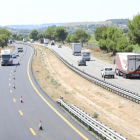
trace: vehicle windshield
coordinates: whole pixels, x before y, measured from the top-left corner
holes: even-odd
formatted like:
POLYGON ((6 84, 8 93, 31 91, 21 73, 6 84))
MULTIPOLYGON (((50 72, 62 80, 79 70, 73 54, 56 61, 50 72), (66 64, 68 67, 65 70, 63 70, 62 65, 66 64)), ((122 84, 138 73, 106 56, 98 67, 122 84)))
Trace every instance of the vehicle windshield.
POLYGON ((110 68, 105 68, 105 71, 112 71, 114 69, 110 68))
POLYGON ((24 49, 22 48, 17 48, 20 49, 24 49))
POLYGON ((2 58, 5 59, 10 59, 10 55, 2 55, 2 58))
POLYGON ((80 62, 85 62, 85 60, 80 60, 80 62))

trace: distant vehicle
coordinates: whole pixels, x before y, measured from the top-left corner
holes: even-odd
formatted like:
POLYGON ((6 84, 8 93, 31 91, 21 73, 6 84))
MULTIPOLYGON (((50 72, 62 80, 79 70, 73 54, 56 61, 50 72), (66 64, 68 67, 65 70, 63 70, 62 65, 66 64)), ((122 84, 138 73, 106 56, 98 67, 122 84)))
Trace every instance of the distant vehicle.
POLYGON ((114 78, 114 75, 115 73, 113 69, 109 67, 105 67, 105 68, 101 70, 101 74, 102 78, 109 77, 109 76, 113 78, 114 78))
POLYGON ((82 59, 85 59, 86 61, 90 61, 90 50, 83 50, 81 51, 82 59))
POLYGON ((44 39, 44 44, 48 44, 48 39, 44 39))
POLYGON ((16 54, 12 54, 12 58, 16 58, 17 57, 16 54))
POLYGON ((4 65, 12 65, 13 64, 12 51, 11 49, 2 49, 1 52, 1 63, 2 67, 4 65))
POLYGON ((56 44, 53 42, 51 42, 51 46, 54 45, 56 44))
POLYGON ((30 39, 30 43, 34 43, 34 39, 30 39))
POLYGON ((18 52, 15 52, 15 54, 18 58, 19 55, 18 52))
POLYGON ((23 38, 23 42, 26 42, 26 38, 23 38))
POLYGON ((86 61, 83 59, 79 60, 78 61, 78 66, 82 66, 80 65, 86 66, 86 61))
POLYGON ((81 55, 81 43, 72 43, 72 54, 75 55, 81 55))
POLYGON ((136 77, 140 77, 140 54, 131 53, 127 52, 129 53, 117 53, 116 58, 116 67, 115 71, 116 75, 120 75, 118 76, 122 75, 125 78, 136 77))
POLYGON ((58 45, 58 48, 62 48, 62 46, 60 45, 58 45))
POLYGON ((17 51, 18 49, 18 52, 23 52, 23 47, 18 47, 17 51))
POLYGON ((39 40, 39 41, 41 44, 44 43, 44 39, 42 38, 40 39, 39 40))
POLYGON ((9 40, 8 43, 11 44, 12 44, 12 40, 9 40))

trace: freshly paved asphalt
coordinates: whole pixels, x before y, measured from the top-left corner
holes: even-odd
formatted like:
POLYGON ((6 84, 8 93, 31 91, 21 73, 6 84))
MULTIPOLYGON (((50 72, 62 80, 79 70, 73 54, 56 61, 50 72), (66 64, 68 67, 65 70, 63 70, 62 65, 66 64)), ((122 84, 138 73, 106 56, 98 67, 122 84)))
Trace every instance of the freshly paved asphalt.
POLYGON ((17 63, 21 56, 22 56, 20 63, 17 67, 13 66, 1 66, 0 69, 0 115, 0 139, 3 140, 41 140, 78 140, 87 139, 98 140, 78 124, 68 115, 55 103, 40 89, 35 80, 32 74, 31 67, 31 60, 29 66, 29 77, 28 74, 28 64, 30 57, 32 53, 32 49, 30 47, 20 44, 13 44, 16 46, 14 47, 21 46, 24 48, 24 52, 20 53, 20 57, 14 59, 14 63, 17 63), (69 122, 67 123, 55 112, 56 110, 60 114, 69 122), (43 130, 39 130, 39 122, 41 119, 43 130), (81 135, 74 130, 68 123, 72 125, 77 130, 81 133, 81 135), (24 103, 20 103, 20 97, 21 95, 24 103), (15 89, 13 89, 13 83, 15 83, 15 89), (27 47, 27 53, 23 56, 26 50, 27 47), (15 75, 15 80, 13 79, 13 75, 15 75), (51 106, 51 107, 46 103, 47 101, 51 106), (16 72, 13 70, 16 69, 16 72), (31 82, 30 80, 31 77, 31 82), (32 80, 32 85, 31 83, 32 80))

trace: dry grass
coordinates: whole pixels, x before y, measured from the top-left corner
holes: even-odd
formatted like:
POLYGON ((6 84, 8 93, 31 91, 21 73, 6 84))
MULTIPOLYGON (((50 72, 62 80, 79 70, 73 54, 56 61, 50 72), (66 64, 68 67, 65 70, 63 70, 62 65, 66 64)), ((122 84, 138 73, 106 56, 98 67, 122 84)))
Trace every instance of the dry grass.
POLYGON ((140 114, 139 109, 140 111, 140 105, 137 104, 103 89, 91 83, 78 75, 66 67, 50 50, 44 47, 36 45, 34 45, 37 51, 37 56, 34 57, 33 64, 33 71, 35 76, 37 80, 40 85, 49 96, 54 100, 60 97, 61 96, 63 96, 65 103, 66 101, 69 105, 73 104, 77 106, 92 116, 93 116, 95 112, 100 114, 97 119, 104 124, 121 134, 125 137, 126 137, 130 140, 139 140, 140 138, 140 114))

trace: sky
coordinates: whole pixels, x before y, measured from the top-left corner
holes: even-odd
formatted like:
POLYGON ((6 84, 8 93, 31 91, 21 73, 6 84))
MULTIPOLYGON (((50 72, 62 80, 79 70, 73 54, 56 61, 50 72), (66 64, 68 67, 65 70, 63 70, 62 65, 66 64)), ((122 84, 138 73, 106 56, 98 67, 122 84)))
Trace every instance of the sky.
POLYGON ((77 22, 104 21, 108 19, 115 19, 126 18, 133 19, 133 16, 137 15, 140 11, 140 0, 68 0, 37 0, 0 0, 1 2, 0 15, 0 25, 4 26, 7 25, 37 24, 50 23, 62 23, 77 22))

